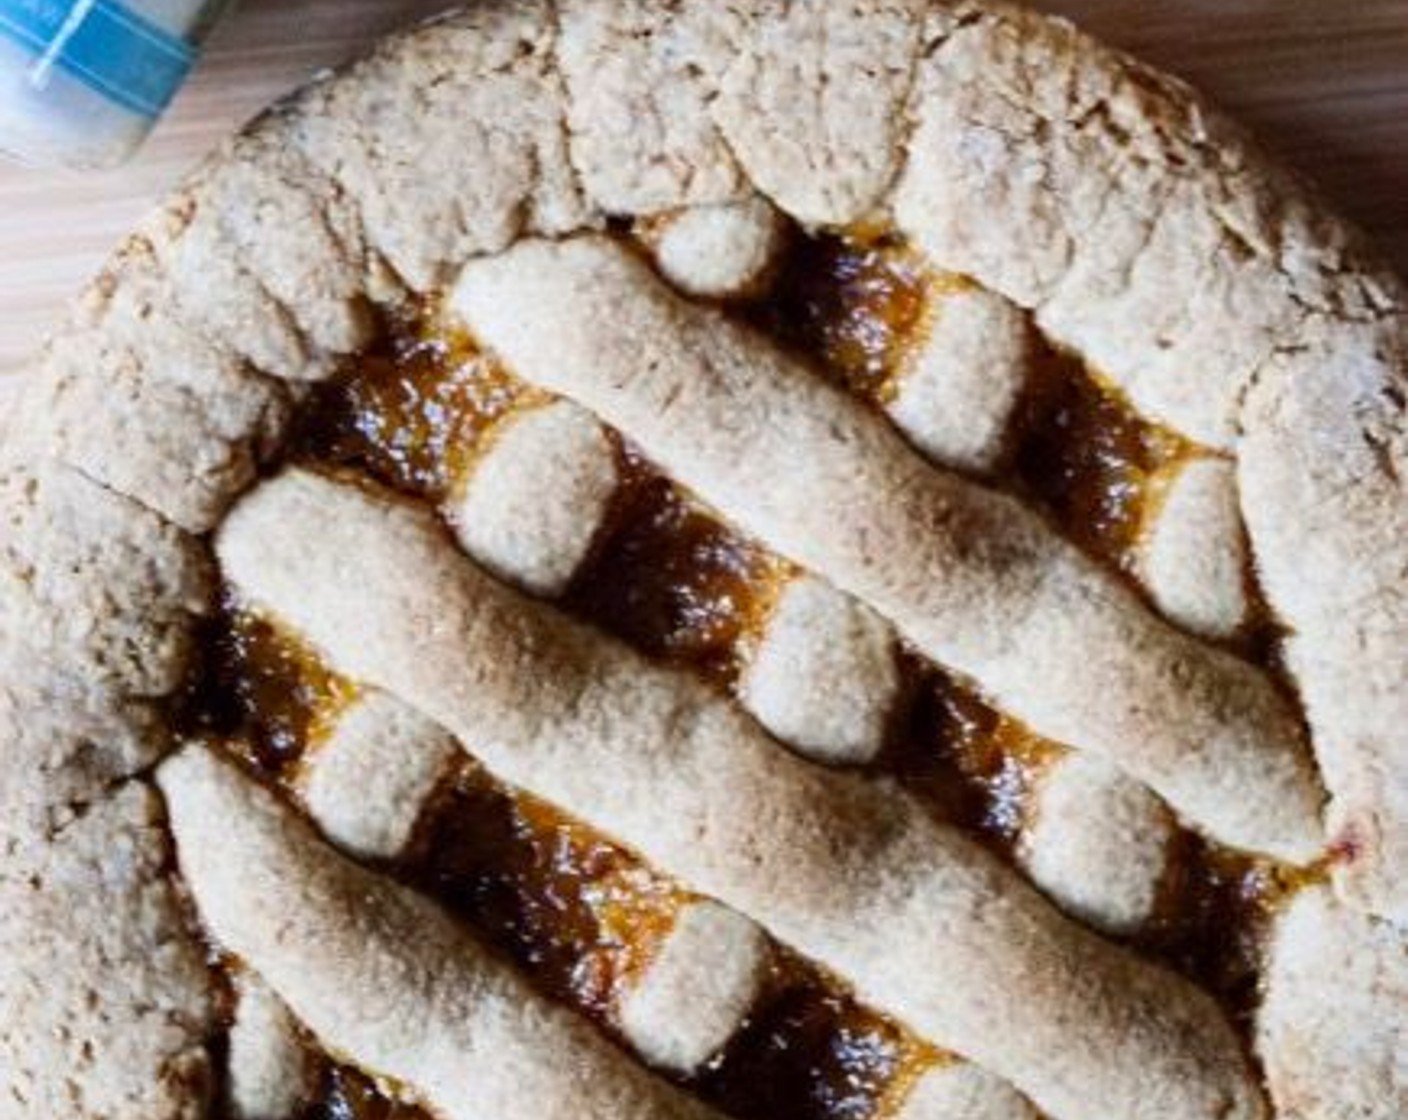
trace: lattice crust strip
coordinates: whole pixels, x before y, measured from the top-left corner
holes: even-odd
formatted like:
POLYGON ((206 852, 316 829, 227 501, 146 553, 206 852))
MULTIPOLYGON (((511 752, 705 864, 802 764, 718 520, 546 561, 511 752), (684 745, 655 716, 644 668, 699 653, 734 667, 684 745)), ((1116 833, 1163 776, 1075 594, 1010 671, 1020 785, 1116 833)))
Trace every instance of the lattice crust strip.
MULTIPOLYGON (((0 526, 0 809, 0 1117, 191 1118, 208 1109, 223 1011, 145 773, 170 751, 171 710, 214 598, 206 538, 274 456, 319 382, 377 335, 380 310, 460 280, 455 307, 517 374, 588 406, 726 515, 809 572, 771 571, 781 593, 821 578, 832 624, 867 637, 874 718, 826 735, 857 755, 873 747, 891 631, 981 681, 1007 706, 1090 755, 1043 755, 1036 807, 1096 796, 1146 822, 1164 808, 1126 777, 1087 769, 1094 754, 1119 763, 1211 835, 1302 862, 1322 854, 1315 790, 1291 707, 1259 670, 1176 632, 1019 504, 933 471, 879 421, 766 341, 671 293, 641 260, 594 234, 559 245, 513 243, 629 225, 676 288, 739 311, 795 220, 836 230, 880 221, 950 312, 895 294, 928 343, 902 378, 842 375, 932 459, 978 474, 1003 466, 1003 440, 1031 392, 1033 322, 1198 454, 1153 462, 1166 496, 1129 572, 1187 630, 1223 636, 1259 605, 1237 600, 1233 571, 1254 566, 1300 692, 1327 787, 1333 887, 1305 886, 1276 919, 1256 1037, 1278 1114, 1298 1120, 1394 1119, 1408 1108, 1402 1065, 1403 933, 1388 922, 1408 915, 1404 693, 1408 298, 1348 231, 1187 90, 1041 16, 977 0, 765 5, 523 0, 473 9, 395 40, 347 74, 316 85, 236 139, 144 226, 85 295, 6 434, 0 526), (986 412, 958 431, 933 424, 936 385, 959 393, 977 361, 992 363, 986 412), (758 418, 816 439, 818 480, 843 515, 836 526, 758 418), (962 600, 1020 603, 1004 645, 963 624, 962 600), (1134 689, 1086 697, 1067 650, 1134 689), (1107 718, 1132 694, 1163 714, 1152 727, 1107 718), (1179 518, 1224 526, 1192 557, 1179 518), (905 496, 872 522, 869 503, 897 485, 905 496), (1219 596, 1171 577, 1197 564, 1219 596), (587 347, 559 351, 560 316, 587 347), (1054 630, 1042 603, 1078 604, 1054 630), (589 352, 619 357, 613 371, 583 366, 589 352), (573 269, 603 288, 562 291, 573 269), (73 937, 36 953, 70 917, 73 937)), ((729 907, 737 932, 757 921, 851 979, 874 1004, 986 1061, 1066 1120, 1131 1102, 1129 1116, 1263 1116, 1258 1092, 1220 1015, 1201 994, 1061 919, 1009 870, 871 779, 833 775, 789 755, 717 695, 507 592, 465 562, 422 515, 341 484, 292 474, 259 491, 240 515, 247 523, 310 491, 350 512, 348 525, 314 509, 242 574, 332 660, 492 753, 490 765, 552 795, 729 907), (648 712, 686 755, 723 730, 743 748, 680 794, 719 809, 689 845, 643 805, 612 803, 615 767, 652 760, 644 746, 575 770, 535 735, 560 724, 600 750, 624 703, 648 712), (358 633, 365 605, 346 574, 384 555, 323 548, 369 516, 460 589, 462 618, 405 632, 417 593, 386 560, 386 631, 410 650, 431 639, 453 664, 482 642, 474 695, 414 657, 398 669, 358 633), (546 721, 525 727, 523 664, 543 671, 546 721), (806 873, 771 881, 763 828, 806 873), (934 969, 934 937, 953 939, 972 969, 934 969), (1058 983, 1020 984, 1006 970, 1056 961, 1058 983), (783 809, 710 831, 764 795, 783 809), (1035 992, 1076 1025, 1037 1022, 1035 992)), ((290 835, 328 889, 354 881, 422 916, 426 904, 330 852, 286 804, 211 755, 189 750, 173 763, 170 795, 252 805, 244 836, 290 835)), ((521 568, 512 524, 491 532, 472 472, 449 506, 465 549, 537 594, 559 593, 591 517, 550 525, 558 568, 521 568)), ((935 1066, 901 1106, 1020 1117, 1028 1106, 973 1065, 935 1066)), ((301 790, 329 832, 367 853, 402 839, 426 774, 388 791, 376 820, 335 819, 336 788, 301 790)), ((1030 872, 1069 908, 1117 930, 1126 914, 1090 909, 1041 869, 1044 843, 1070 867, 1090 835, 1051 839, 1039 810, 1017 849, 1030 872)), ((598 468, 577 494, 587 514, 619 483, 600 455, 601 430, 579 416, 566 424, 598 468)), ((602 1059, 642 1100, 678 1098, 614 1052, 602 1059)), ((210 820, 196 820, 192 834, 212 876, 233 875, 210 820)), ((787 598, 774 603, 755 664, 786 637, 787 598)), ((549 1028, 602 1053, 578 1022, 552 1011, 549 1028)), ((565 415, 553 404, 490 433, 507 446, 535 415, 565 415)), ((525 404, 520 386, 481 409, 490 418, 525 404)), ((388 959, 412 962, 427 944, 399 939, 388 959)), ((471 963, 486 955, 441 922, 471 963)), ((783 728, 754 687, 753 710, 783 728)), ((436 485, 467 477, 452 461, 436 485)))
POLYGON ((977 680, 998 703, 1052 739, 1097 752, 1153 787, 1180 813, 1226 843, 1301 862, 1320 852, 1319 791, 1292 712, 1270 681, 1245 664, 1162 625, 1121 588, 1018 503, 925 467, 879 418, 757 338, 706 310, 681 301, 630 255, 608 240, 584 238, 562 243, 527 243, 465 268, 451 301, 474 335, 521 377, 579 400, 638 443, 654 461, 764 542, 877 608, 921 651, 977 680), (805 449, 807 470, 794 469, 796 449, 805 449))

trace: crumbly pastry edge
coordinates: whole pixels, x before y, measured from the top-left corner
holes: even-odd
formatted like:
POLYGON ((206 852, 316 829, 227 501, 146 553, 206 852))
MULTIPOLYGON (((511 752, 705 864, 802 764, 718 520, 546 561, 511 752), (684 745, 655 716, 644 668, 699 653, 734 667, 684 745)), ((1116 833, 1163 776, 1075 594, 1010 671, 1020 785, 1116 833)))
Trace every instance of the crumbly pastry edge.
MULTIPOLYGON (((935 204, 911 190, 928 108, 961 105, 972 133, 931 157, 1030 218, 1047 253, 1000 267, 1001 246, 982 246, 949 229, 921 241, 940 261, 1032 309, 1053 338, 1099 354, 1103 370, 1155 415, 1237 455, 1245 513, 1271 602, 1295 633, 1291 651, 1331 789, 1334 840, 1354 857, 1336 883, 1347 902, 1398 919, 1407 918, 1408 790, 1401 729, 1408 725, 1394 660, 1408 644, 1408 597, 1403 586, 1408 308, 1401 287, 1324 208, 1183 87, 1052 22, 999 4, 874 1, 862 6, 912 63, 875 82, 892 100, 858 105, 861 141, 816 167, 745 117, 749 104, 785 105, 786 86, 769 85, 766 47, 664 108, 649 98, 655 74, 582 93, 582 78, 631 20, 658 32, 669 17, 673 45, 707 58, 731 32, 684 5, 661 16, 624 2, 600 19, 582 2, 452 16, 387 43, 366 62, 294 96, 225 147, 112 259, 38 367, 3 447, 5 475, 25 495, 77 485, 100 512, 153 545, 140 587, 111 554, 85 554, 69 587, 60 573, 41 599, 16 591, 41 619, 78 611, 63 670, 35 660, 34 632, 0 632, 0 662, 14 674, 17 711, 41 711, 54 741, 74 746, 6 778, 23 811, 3 836, 12 869, 63 854, 79 834, 66 825, 104 803, 166 750, 164 731, 143 714, 182 658, 180 631, 200 614, 201 535, 254 479, 303 388, 366 338, 368 306, 447 279, 467 258, 499 252, 526 234, 560 237, 613 211, 727 201, 760 191, 808 221, 845 223, 896 207, 901 221, 935 204), (357 112, 384 97, 393 113, 419 112, 430 130, 449 121, 431 86, 460 68, 480 116, 502 111, 509 126, 484 142, 523 139, 457 212, 449 193, 391 197, 396 161, 349 134, 357 112), (1224 303, 1189 302, 1237 341, 1242 377, 1176 391, 1147 383, 1144 360, 1169 338, 1099 340, 1102 314, 1139 321, 1141 251, 1174 268, 1186 263, 1168 248, 1181 219, 1213 248, 1214 271, 1187 279, 1224 303), (1051 217, 1020 193, 1004 131, 1045 122, 1025 138, 1063 172, 1127 144, 1138 157, 1092 189, 1092 206, 1051 217), (643 133, 667 159, 612 159, 609 127, 593 134, 583 108, 613 92, 651 122, 643 133), (149 476, 104 449, 115 436, 183 458, 189 474, 149 476), (91 379, 96 368, 127 389, 65 406, 68 373, 91 379), (966 101, 941 99, 945 81, 981 65, 992 78, 966 101), (194 356, 178 372, 164 366, 158 331, 173 328, 194 356), (1082 235, 1136 248, 1123 259, 1079 252, 1082 235), (150 617, 161 631, 124 632, 110 649, 87 638, 150 617), (269 209, 230 203, 241 184, 269 209), (1120 211, 1126 196, 1167 222, 1120 211), (1220 415, 1198 412, 1193 396, 1224 402, 1220 415), (299 229, 283 251, 270 234, 299 229), (1130 290, 1109 287, 1123 269, 1130 290)), ((185 1055, 210 1025, 197 981, 170 1001, 181 1008, 154 1044, 160 1056, 185 1055)), ((1175 351, 1197 356, 1206 339, 1188 324, 1168 323, 1175 351)), ((177 1117, 197 1106, 169 1098, 122 1103, 177 1117)), ((25 763, 38 748, 7 729, 9 747, 25 763)), ((44 568, 43 531, 35 554, 4 560, 44 568)), ((159 987, 164 956, 143 962, 159 987)), ((112 1079, 97 1065, 95 1101, 112 1079)), ((774 19, 773 35, 798 31, 774 19)))

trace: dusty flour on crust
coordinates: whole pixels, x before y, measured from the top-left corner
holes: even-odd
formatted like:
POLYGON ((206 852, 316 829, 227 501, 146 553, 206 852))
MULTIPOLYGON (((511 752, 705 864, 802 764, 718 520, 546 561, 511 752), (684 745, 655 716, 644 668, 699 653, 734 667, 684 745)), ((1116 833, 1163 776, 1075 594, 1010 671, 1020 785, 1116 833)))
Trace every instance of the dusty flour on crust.
MULTIPOLYGON (((306 389, 371 337, 375 305, 452 281, 466 262, 522 241, 601 228, 607 216, 746 202, 760 193, 797 219, 828 224, 887 216, 941 269, 967 274, 1098 366, 1147 414, 1236 461, 1241 511, 1269 603, 1291 635, 1287 648, 1330 799, 1328 829, 1343 858, 1334 885, 1349 906, 1408 924, 1408 722, 1401 677, 1408 636, 1408 342, 1408 299, 1351 232, 1185 88, 1048 20, 998 3, 861 0, 844 4, 528 0, 481 5, 390 41, 364 63, 296 95, 218 153, 108 266, 44 356, 8 439, 0 495, 0 663, 12 669, 0 699, 6 721, 0 991, 0 1117, 47 1115, 143 1120, 200 1115, 207 1090, 208 987, 195 935, 185 928, 154 795, 128 778, 157 762, 169 746, 161 706, 186 675, 197 618, 212 605, 207 534, 274 458, 306 389), (74 935, 61 944, 62 991, 37 1007, 32 997, 58 917, 74 935)), ((1333 1076, 1372 1087, 1347 1110, 1292 1079, 1277 1094, 1294 1120, 1392 1116, 1408 1074, 1380 1061, 1363 1081, 1341 1063, 1383 1050, 1374 1028, 1346 1020, 1333 1076)), ((1305 980, 1293 947, 1311 938, 1292 926, 1279 975, 1296 980, 1264 1037, 1285 1040, 1305 980)), ((1399 934, 1376 923, 1376 944, 1399 934)))

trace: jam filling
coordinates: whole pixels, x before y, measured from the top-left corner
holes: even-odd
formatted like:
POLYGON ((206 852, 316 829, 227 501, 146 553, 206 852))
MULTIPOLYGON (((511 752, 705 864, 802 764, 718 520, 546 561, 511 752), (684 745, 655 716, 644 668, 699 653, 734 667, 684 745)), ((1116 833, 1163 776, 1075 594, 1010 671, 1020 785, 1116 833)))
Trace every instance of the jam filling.
POLYGON ((858 1006, 835 986, 826 984, 813 969, 792 957, 775 966, 767 991, 749 1019, 715 1063, 701 1072, 694 1085, 701 1096, 729 1115, 755 1120, 816 1118, 830 1120, 864 1120, 885 1115, 924 1071, 951 1059, 923 1045, 894 1024, 858 1006))
POLYGON ((754 305, 746 316, 767 333, 808 356, 837 381, 862 397, 875 401, 889 400, 913 344, 928 326, 935 286, 950 282, 933 276, 918 254, 897 236, 863 229, 844 236, 796 234, 767 298, 754 305))
POLYGON ((1220 848, 1186 832, 1179 837, 1154 915, 1134 940, 1137 947, 1149 955, 1160 957, 1216 996, 1246 1037, 1250 1039, 1259 1002, 1263 951, 1276 910, 1291 894, 1321 877, 1321 869, 1294 870, 1271 860, 1220 848))
POLYGON ((429 1114, 417 1107, 395 1101, 368 1077, 349 1067, 327 1062, 320 1074, 316 1100, 308 1105, 297 1120, 432 1120, 429 1114))
POLYGON ((395 490, 432 501, 444 500, 467 470, 487 429, 514 408, 540 395, 479 352, 467 337, 430 332, 423 308, 391 318, 381 341, 356 359, 344 373, 317 387, 313 398, 300 413, 300 425, 293 438, 292 458, 362 473, 395 490))
POLYGON ((759 631, 778 587, 790 569, 785 563, 729 528, 654 469, 633 446, 617 438, 621 482, 593 551, 573 580, 563 605, 649 654, 677 664, 689 665, 725 685, 738 675, 740 651, 749 635, 759 631))
POLYGON ((184 735, 217 737, 231 744, 255 770, 278 776, 296 764, 306 746, 322 737, 357 695, 357 686, 327 669, 313 652, 288 631, 251 612, 240 609, 236 596, 228 590, 221 598, 220 608, 205 627, 202 666, 187 694, 180 699, 177 723, 184 735))
MULTIPOLYGON (((466 761, 427 805, 411 848, 391 872, 441 901, 526 972, 543 991, 594 1018, 609 1032, 622 993, 649 963, 688 895, 603 837, 526 794, 510 791, 466 761)), ((607 520, 561 605, 655 657, 690 667, 727 689, 792 568, 724 523, 615 436, 622 480, 607 520)), ((368 478, 412 498, 438 503, 453 495, 495 423, 515 410, 545 400, 461 337, 440 330, 428 305, 388 320, 384 338, 313 395, 290 444, 290 460, 368 478)), ((774 1120, 855 1120, 883 1116, 923 1069, 946 1059, 853 999, 838 982, 778 947, 765 995, 726 1050, 688 1086, 733 1116, 774 1120)), ((1042 504, 1062 532, 1122 574, 1167 470, 1194 450, 1177 436, 1138 418, 1116 392, 1070 360, 1051 351, 1022 405, 1001 483, 1042 504)), ((946 285, 966 282, 932 275, 907 245, 885 234, 797 236, 766 297, 735 311, 868 401, 888 400, 946 285)), ((1041 774, 1064 751, 987 704, 965 683, 906 653, 904 696, 876 770, 897 775, 939 815, 1010 855, 1041 774)), ((228 599, 205 644, 204 671, 183 708, 188 729, 223 738, 272 782, 286 781, 357 693, 296 640, 228 599)), ((1218 850, 1185 835, 1165 884, 1158 914, 1135 942, 1198 980, 1243 1018, 1255 998, 1260 939, 1269 912, 1294 882, 1275 866, 1218 850)), ((422 1113, 391 1101, 362 1075, 329 1062, 307 1117, 417 1119, 422 1113)))
MULTIPOLYGON (((529 795, 508 791, 471 765, 466 765, 421 822, 421 835, 401 873, 463 918, 527 972, 541 989, 594 1018, 608 1033, 616 1033, 611 1016, 625 992, 644 973, 690 895, 600 835, 529 795)), ((743 1032, 688 1085, 703 1098, 746 1120, 832 1120, 871 1117, 900 1069, 935 1060, 933 1053, 886 1019, 858 1005, 841 986, 809 964, 775 946, 769 981, 743 1032)))
POLYGON ((1125 573, 1130 572, 1142 528, 1152 507, 1156 508, 1171 470, 1197 453, 1190 443, 1170 430, 1137 416, 1119 391, 1086 371, 1077 360, 1047 347, 1037 365, 1035 378, 1016 423, 1012 449, 1012 468, 1021 489, 1046 509, 1064 533, 1093 556, 1125 573))
POLYGON ((896 775, 944 820, 965 828, 1009 856, 1026 821, 1033 790, 1043 770, 1065 751, 983 701, 974 690, 908 652, 902 662, 906 699, 894 718, 888 743, 876 769, 896 775))
POLYGON ((422 815, 417 837, 400 870, 409 878, 477 928, 493 944, 529 971, 542 989, 607 1023, 623 987, 640 975, 668 933, 687 894, 596 833, 528 794, 511 792, 469 762, 454 775, 422 815))

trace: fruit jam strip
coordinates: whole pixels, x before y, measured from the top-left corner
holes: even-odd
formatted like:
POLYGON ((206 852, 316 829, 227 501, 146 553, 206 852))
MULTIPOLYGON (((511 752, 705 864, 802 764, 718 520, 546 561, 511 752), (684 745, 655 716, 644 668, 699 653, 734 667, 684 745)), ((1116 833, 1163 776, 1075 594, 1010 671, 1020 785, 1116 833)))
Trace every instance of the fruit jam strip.
POLYGON ((783 581, 794 572, 793 567, 729 527, 675 484, 658 473, 635 446, 613 433, 620 482, 594 548, 568 588, 562 605, 649 655, 671 663, 690 666, 722 685, 731 685, 739 674, 742 651, 761 631, 783 581))
POLYGON ((314 652, 289 631, 257 613, 243 608, 232 588, 223 589, 215 614, 202 625, 199 669, 178 702, 177 725, 183 736, 209 736, 239 747, 245 761, 262 773, 278 776, 293 768, 307 747, 323 737, 360 692, 353 683, 328 669, 314 652))
MULTIPOLYGON (((1187 462, 1212 454, 1170 428, 1140 414, 1122 390, 1075 355, 1054 346, 1031 325, 1034 359, 1029 379, 1014 414, 999 467, 986 482, 1014 494, 1041 510, 1060 533, 1145 596, 1135 576, 1137 553, 1147 529, 1158 516, 1170 481, 1187 462)), ((976 282, 960 275, 933 271, 911 245, 893 233, 870 226, 833 232, 792 231, 788 249, 765 296, 743 306, 740 316, 813 364, 817 370, 870 404, 888 404, 912 366, 949 294, 977 288, 976 282)), ((1278 647, 1284 628, 1271 613, 1252 565, 1243 575, 1250 610, 1242 630, 1225 644, 1234 652, 1267 670, 1291 693, 1278 647)))
POLYGON ((756 1120, 885 1120, 924 1072, 953 1059, 918 1042, 885 1019, 861 1011, 849 998, 819 982, 815 971, 795 958, 783 957, 773 968, 767 991, 744 1026, 714 1063, 699 1073, 695 1083, 700 1095, 731 1116, 756 1120))
POLYGON ((320 1076, 317 1096, 299 1115, 297 1120, 434 1120, 433 1115, 415 1106, 399 1102, 381 1089, 375 1081, 351 1067, 325 1059, 320 1076))
POLYGON ((540 989, 584 1012, 608 1028, 622 990, 645 969, 669 931, 688 894, 591 829, 572 820, 535 797, 503 786, 468 760, 443 785, 421 813, 415 838, 397 867, 397 873, 442 903, 528 972, 540 989))
POLYGON ((514 409, 544 398, 485 355, 464 335, 431 331, 429 308, 417 307, 387 318, 385 334, 376 344, 347 363, 341 373, 315 389, 312 399, 303 407, 293 439, 291 458, 362 473, 399 492, 437 502, 446 499, 467 471, 487 430, 514 409))
POLYGON ((1075 358, 1043 343, 1011 436, 1009 486, 1043 508, 1063 533, 1091 555, 1126 577, 1133 572, 1144 527, 1157 515, 1167 483, 1179 466, 1201 453, 1195 446, 1172 430, 1140 416, 1121 391, 1075 358))
MULTIPOLYGON (((468 765, 421 821, 419 839, 402 874, 466 920, 533 978, 540 988, 585 1013, 618 1038, 613 1014, 624 994, 649 965, 689 894, 598 834, 527 794, 511 792, 468 765)), ((937 1054, 885 1018, 858 1005, 841 984, 776 945, 766 990, 744 1027, 719 1057, 685 1082, 714 1106, 744 1120, 861 1120, 880 1116, 900 1077, 939 1059, 937 1054)))
POLYGON ((976 690, 907 649, 901 654, 902 698, 892 719, 885 747, 875 768, 895 775, 945 821, 971 831, 1010 860, 1028 818, 1037 786, 1046 768, 1066 754, 1066 749, 1040 736, 984 701, 976 690))

